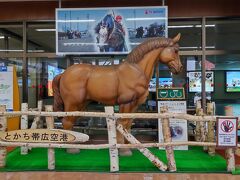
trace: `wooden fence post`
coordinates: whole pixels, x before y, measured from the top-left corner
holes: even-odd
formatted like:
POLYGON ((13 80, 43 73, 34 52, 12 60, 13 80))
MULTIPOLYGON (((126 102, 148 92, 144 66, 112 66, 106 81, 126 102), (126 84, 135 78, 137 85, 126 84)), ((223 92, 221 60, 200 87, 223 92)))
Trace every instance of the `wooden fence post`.
MULTIPOLYGON (((208 124, 207 140, 209 142, 215 142, 215 122, 211 121, 209 121, 208 124)), ((207 115, 214 115, 214 108, 213 103, 207 103, 207 115)), ((212 156, 216 155, 215 154, 215 147, 208 147, 208 154, 212 156)))
MULTIPOLYGON (((235 170, 235 156, 234 149, 232 148, 227 148, 225 152, 227 160, 227 171, 229 171, 230 172, 235 170)), ((225 106, 225 115, 228 116, 233 116, 233 110, 232 106, 225 106)))
MULTIPOLYGON (((39 125, 43 123, 40 121, 41 117, 39 116, 35 116, 33 122, 31 126, 31 129, 36 129, 40 127, 41 126, 42 128, 42 125, 39 125)), ((42 110, 42 105, 43 103, 41 99, 40 101, 39 99, 37 108, 40 113, 42 110)))
MULTIPOLYGON (((206 135, 205 122, 201 121, 202 122, 197 122, 196 125, 196 141, 201 142, 205 142, 206 138, 206 135)), ((201 116, 204 115, 203 110, 202 108, 198 108, 196 114, 197 116, 201 116)))
MULTIPOLYGON (((161 118, 162 122, 161 125, 162 123, 163 138, 165 143, 173 142, 172 141, 170 129, 170 123, 168 118, 161 118)), ((168 167, 169 171, 172 171, 173 172, 177 170, 176 166, 176 162, 175 162, 173 146, 166 146, 166 152, 168 163, 168 167)), ((164 106, 160 108, 160 112, 163 113, 167 113, 168 111, 168 107, 164 106)))
MULTIPOLYGON (((112 146, 109 148, 110 160, 110 170, 111 172, 115 172, 119 171, 119 163, 118 150, 116 146, 117 145, 116 130, 116 119, 111 118, 107 117, 106 119, 108 131, 108 138, 109 144, 112 146)), ((113 114, 114 112, 113 107, 105 107, 105 112, 109 114, 113 114)))
MULTIPOLYGON (((1 168, 5 167, 6 163, 6 157, 7 151, 6 147, 2 146, 1 148, 0 146, 0 168, 1 168)), ((5 132, 7 129, 7 120, 6 116, 0 116, 0 130, 1 132, 5 132)), ((2 112, 6 111, 6 106, 4 105, 0 105, 0 112, 2 112)))
MULTIPOLYGON (((28 129, 28 116, 26 115, 22 115, 21 118, 21 124, 20 129, 28 129)), ((25 155, 28 154, 28 147, 21 147, 21 155, 25 155)), ((23 111, 28 111, 28 104, 26 103, 22 103, 21 110, 21 111, 25 112, 23 111)))
MULTIPOLYGON (((196 129, 195 140, 198 142, 200 142, 201 137, 200 122, 196 122, 196 129)), ((196 115, 198 116, 199 115, 199 111, 202 111, 200 110, 201 108, 201 102, 199 101, 197 101, 196 106, 196 115)))
MULTIPOLYGON (((50 170, 54 170, 55 168, 55 152, 54 148, 49 148, 48 151, 48 169, 50 170)), ((48 116, 50 117, 46 117, 46 122, 48 130, 49 129, 54 129, 54 117, 52 116, 48 116)), ((45 107, 45 111, 50 112, 54 111, 53 110, 53 106, 51 105, 46 105, 45 107)))

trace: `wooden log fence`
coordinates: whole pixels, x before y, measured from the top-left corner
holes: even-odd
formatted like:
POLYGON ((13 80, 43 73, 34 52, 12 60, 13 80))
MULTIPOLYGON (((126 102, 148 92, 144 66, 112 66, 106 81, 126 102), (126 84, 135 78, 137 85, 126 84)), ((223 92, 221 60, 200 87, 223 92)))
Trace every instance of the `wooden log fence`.
MULTIPOLYGON (((39 143, 17 142, 10 142, 0 141, 0 167, 5 167, 6 147, 26 147, 24 148, 34 147, 49 148, 48 163, 48 168, 52 171, 55 167, 55 163, 54 148, 68 148, 91 149, 104 149, 109 148, 110 160, 110 171, 115 172, 119 171, 118 156, 118 148, 135 148, 139 149, 142 153, 148 157, 150 161, 155 163, 158 168, 163 171, 167 169, 165 165, 159 160, 156 160, 154 155, 149 155, 148 153, 149 151, 145 148, 154 147, 165 147, 167 151, 168 166, 168 170, 172 171, 176 171, 176 166, 172 146, 180 146, 185 145, 200 146, 215 147, 217 143, 213 142, 198 142, 194 141, 180 142, 171 142, 171 138, 167 135, 163 143, 146 143, 142 144, 124 129, 119 126, 116 127, 116 123, 117 119, 122 118, 130 118, 137 119, 135 118, 146 119, 162 119, 162 124, 164 124, 165 134, 169 134, 169 130, 165 130, 169 128, 167 120, 170 118, 184 119, 186 120, 200 122, 215 122, 217 117, 231 118, 233 115, 223 116, 207 116, 202 114, 199 116, 192 115, 179 113, 170 113, 166 112, 160 113, 114 113, 113 110, 106 108, 105 113, 101 112, 51 112, 51 108, 46 108, 48 112, 39 111, 39 109, 35 110, 28 111, 22 110, 23 111, 6 112, 4 108, 0 107, 0 131, 6 131, 6 117, 19 116, 30 116, 47 117, 47 121, 51 120, 51 123, 53 123, 53 117, 79 116, 90 117, 105 117, 107 121, 109 140, 109 144, 100 144, 96 145, 84 144, 74 144, 52 143, 39 143), (120 131, 130 142, 132 144, 117 144, 116 139, 116 130, 120 131)), ((48 126, 48 128, 53 128, 53 124, 48 126)), ((228 168, 228 171, 230 171, 234 168, 228 168)), ((231 163, 231 167, 236 165, 231 163)), ((240 147, 240 144, 237 146, 240 147)))
MULTIPOLYGON (((7 152, 6 146, 1 146, 0 144, 0 167, 5 167, 6 163, 6 157, 5 159, 7 152)), ((5 132, 7 129, 7 120, 6 116, 0 116, 0 131, 5 132)), ((1 112, 5 112, 6 110, 6 106, 0 106, 0 110, 1 112)))
MULTIPOLYGON (((235 149, 231 148, 226 149, 226 152, 225 152, 227 160, 227 169, 228 171, 232 171, 235 170, 235 149)), ((233 110, 232 106, 226 106, 225 109, 225 114, 229 116, 232 116, 233 114, 233 110)))
MULTIPOLYGON (((207 127, 208 128, 207 135, 207 141, 209 142, 213 142, 217 141, 215 139, 215 127, 216 123, 214 122, 208 122, 207 127)), ((212 103, 207 103, 207 115, 214 115, 214 104, 212 103)), ((212 156, 216 155, 215 154, 215 147, 208 147, 208 154, 212 156)))
MULTIPOLYGON (((21 118, 20 129, 28 129, 28 116, 26 115, 22 115, 21 118)), ((22 103, 21 109, 24 113, 25 110, 27 113, 28 109, 28 104, 26 103, 22 103)), ((21 147, 21 154, 24 155, 28 154, 28 148, 26 147, 21 147)))
MULTIPOLYGON (((165 149, 166 149, 166 153, 168 162, 168 167, 170 172, 171 171, 173 172, 177 170, 176 168, 176 164, 174 156, 173 146, 166 146, 165 149)), ((162 118, 161 121, 162 121, 161 125, 162 123, 163 138, 164 142, 172 142, 171 134, 170 130, 169 126, 170 128, 170 123, 168 118, 162 118)), ((168 107, 164 106, 160 108, 160 112, 163 113, 169 112, 168 111, 168 107)))

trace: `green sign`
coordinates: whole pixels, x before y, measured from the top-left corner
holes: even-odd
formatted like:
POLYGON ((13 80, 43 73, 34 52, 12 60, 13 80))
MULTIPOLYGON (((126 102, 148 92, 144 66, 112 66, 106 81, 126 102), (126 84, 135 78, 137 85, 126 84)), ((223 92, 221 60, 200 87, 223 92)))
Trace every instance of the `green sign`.
POLYGON ((175 88, 158 88, 157 91, 157 99, 162 100, 174 100, 185 99, 185 93, 184 88, 180 87, 175 87, 177 88, 173 87, 175 88))

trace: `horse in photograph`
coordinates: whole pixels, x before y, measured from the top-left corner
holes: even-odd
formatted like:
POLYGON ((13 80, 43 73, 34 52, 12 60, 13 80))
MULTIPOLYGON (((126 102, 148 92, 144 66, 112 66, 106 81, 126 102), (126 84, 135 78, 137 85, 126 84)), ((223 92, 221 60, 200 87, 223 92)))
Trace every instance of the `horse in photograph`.
POLYGON ((98 45, 100 52, 102 52, 106 51, 107 46, 107 42, 106 44, 108 37, 108 30, 106 26, 102 25, 100 25, 99 34, 98 38, 97 36, 98 42, 99 45, 98 45))
MULTIPOLYGON (((158 61, 167 65, 172 73, 176 74, 180 72, 182 68, 178 52, 179 50, 178 42, 180 38, 180 33, 174 39, 166 38, 151 38, 147 40, 133 49, 124 62, 118 65, 106 66, 99 66, 87 64, 79 64, 71 66, 63 73, 55 77, 53 81, 54 101, 54 111, 83 111, 89 101, 93 100, 108 105, 120 105, 120 113, 130 113, 135 111, 137 107, 145 102, 149 93, 148 86, 153 74, 155 65, 158 61)), ((63 124, 63 129, 72 130, 76 117, 65 117, 62 122, 63 124)), ((130 131, 132 120, 130 119, 119 119, 118 121, 126 130, 130 131)), ((117 132, 117 143, 124 143, 124 138, 121 134, 117 132)), ((131 151, 127 149, 120 149, 120 154, 130 154, 131 151)))
POLYGON ((97 36, 97 41, 99 45, 100 52, 122 51, 125 50, 126 50, 125 43, 124 33, 122 25, 117 22, 111 14, 107 14, 100 23, 96 26, 95 31, 98 35, 97 36))

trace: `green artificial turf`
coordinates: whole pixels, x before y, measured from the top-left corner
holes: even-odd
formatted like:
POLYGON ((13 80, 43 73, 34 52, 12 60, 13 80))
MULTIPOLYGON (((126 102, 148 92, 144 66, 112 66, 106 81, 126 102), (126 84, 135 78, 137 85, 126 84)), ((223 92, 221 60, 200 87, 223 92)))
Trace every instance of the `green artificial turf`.
MULTIPOLYGON (((64 149, 55 149, 56 171, 85 171, 106 172, 110 172, 110 162, 109 153, 108 149, 96 150, 83 150, 78 154, 67 154, 64 149)), ((213 157, 204 152, 201 147, 189 147, 189 151, 175 151, 175 157, 177 168, 177 172, 221 172, 226 173, 226 160, 219 155, 213 157)), ((33 148, 31 152, 27 155, 20 155, 20 147, 11 152, 7 154, 6 167, 1 169, 0 171, 46 171, 48 166, 47 163, 47 149, 43 148, 33 148)), ((137 150, 134 150, 132 157, 120 157, 119 162, 120 172, 160 172, 154 165, 137 150)), ((149 149, 165 163, 167 162, 166 158, 166 154, 164 150, 160 150, 156 148, 149 149)))
POLYGON ((240 175, 240 168, 237 168, 236 170, 231 173, 235 175, 240 175))

